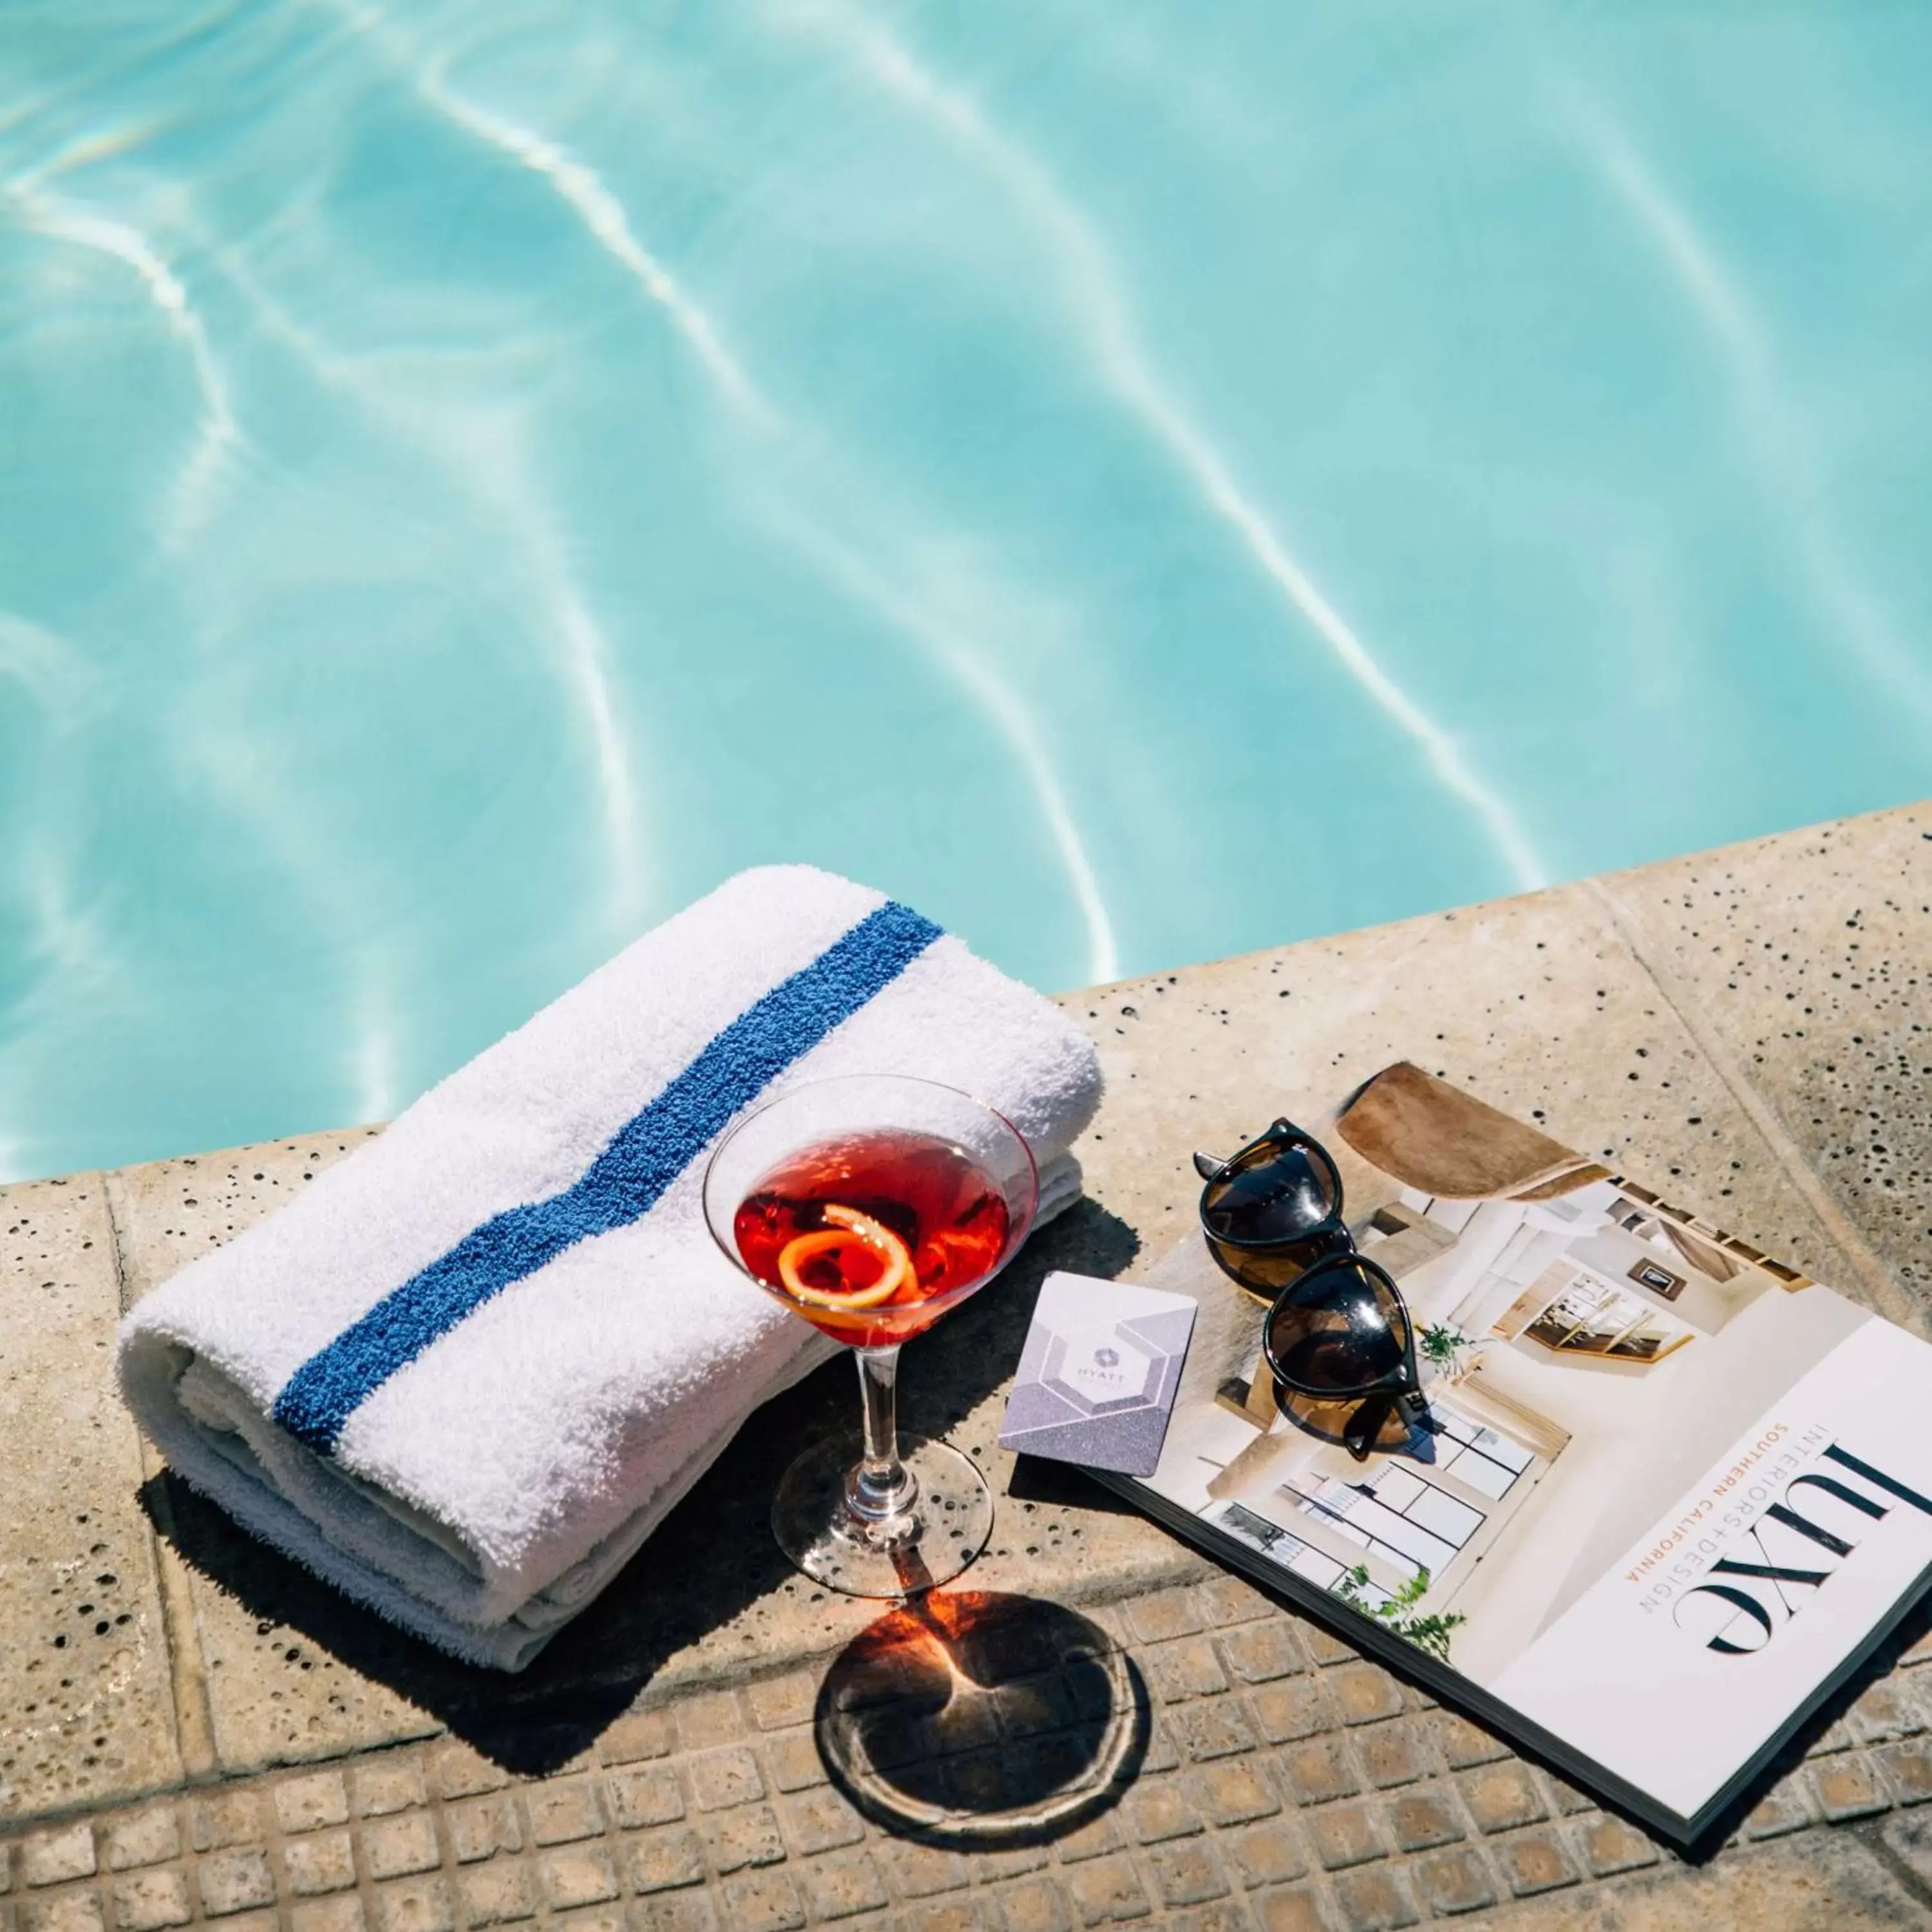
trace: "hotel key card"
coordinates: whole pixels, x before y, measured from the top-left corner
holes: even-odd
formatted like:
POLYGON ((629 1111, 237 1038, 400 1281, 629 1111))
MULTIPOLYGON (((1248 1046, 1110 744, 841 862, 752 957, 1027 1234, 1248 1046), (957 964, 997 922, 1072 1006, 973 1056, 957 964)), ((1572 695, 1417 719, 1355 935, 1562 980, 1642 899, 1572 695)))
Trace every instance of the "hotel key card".
POLYGON ((1058 1271, 1048 1274, 1040 1290, 999 1438, 1001 1445, 1019 1451, 1130 1475, 1150 1475, 1157 1467, 1197 1309, 1192 1297, 1058 1271))

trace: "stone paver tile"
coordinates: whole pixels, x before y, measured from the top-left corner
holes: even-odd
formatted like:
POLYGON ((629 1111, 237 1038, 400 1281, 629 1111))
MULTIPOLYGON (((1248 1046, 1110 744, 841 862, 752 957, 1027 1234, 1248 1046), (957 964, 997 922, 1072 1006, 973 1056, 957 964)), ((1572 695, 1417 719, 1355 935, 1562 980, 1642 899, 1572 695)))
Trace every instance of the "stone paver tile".
POLYGON ((358 1817, 381 1816, 424 1804, 428 1800, 424 1760, 418 1754, 386 1752, 353 1766, 350 1774, 355 1812, 358 1817))
POLYGON ((32 1834, 22 1841, 21 1869, 23 1882, 32 1888, 92 1876, 98 1868, 97 1852, 92 1826, 83 1820, 32 1834))
POLYGON ((1386 1808, 1391 1834, 1396 1846, 1406 1852, 1414 1852, 1462 1839, 1467 1835, 1452 1798, 1445 1788, 1437 1788, 1401 1796, 1386 1808))
POLYGON ((1222 1696, 1170 1709, 1163 1714, 1163 1726, 1186 1758, 1195 1762, 1203 1762, 1255 1750, 1258 1739, 1238 1700, 1222 1696))
POLYGON ((1190 1588, 1178 1588, 1155 1592, 1131 1600, 1124 1606, 1129 1630, 1135 1642, 1147 1646, 1197 1633, 1204 1627, 1202 1610, 1190 1588))
POLYGON ((605 1824, 595 1786, 587 1780, 580 1779, 525 1787, 524 1798, 533 1841, 540 1846, 576 1842, 602 1833, 605 1824))
POLYGON ((1283 1888, 1260 1894, 1256 1901, 1258 1918, 1267 1932, 1335 1932, 1339 1922, 1321 1892, 1312 1888, 1283 1888))
POLYGON ((264 1850, 248 1846, 211 1853, 199 1860, 196 1873, 204 1912, 210 1917, 227 1916, 251 1907, 272 1904, 275 1895, 274 1882, 264 1850))
POLYGON ((1493 1849, 1513 1893, 1524 1898, 1576 1882, 1579 1874, 1556 1831, 1546 1828, 1520 1834, 1500 1840, 1493 1849))
POLYGON ((814 1921, 835 1921, 885 1905, 889 1897, 875 1862, 867 1853, 845 1852, 814 1860, 802 1872, 803 1887, 814 1921))
POLYGON ((189 1842, 196 1851, 218 1850, 264 1839, 268 1834, 268 1810, 258 1790, 244 1785, 191 1798, 189 1804, 189 1842))
POLYGON ((1462 1796, 1478 1829, 1486 1833, 1501 1832, 1543 1819, 1547 1810, 1544 1798, 1527 1766, 1510 1762, 1466 1774, 1458 1780, 1462 1796))
POLYGON ((1282 1801, 1268 1774, 1264 1759, 1258 1757, 1245 1760, 1224 1761, 1202 1767, 1192 1776, 1192 1785, 1201 1811, 1216 1825, 1226 1827, 1280 1813, 1282 1801))
POLYGON ((1295 1620, 1300 1640, 1316 1664, 1324 1668, 1359 1660, 1360 1653, 1326 1627, 1298 1616, 1295 1620))
POLYGON ((1124 1854, 1112 1854, 1080 1864, 1066 1875, 1066 1882, 1078 1924, 1087 1926, 1122 1922, 1148 1916, 1154 1908, 1132 1860, 1124 1854))
POLYGON ((1204 1826, 1190 1790, 1178 1780, 1145 1783, 1128 1793, 1122 1808, 1130 1834, 1141 1844, 1148 1844, 1202 1832, 1204 1826))
POLYGON ((984 1877, 977 1858, 970 1865, 960 1853, 933 1846, 883 1839, 874 1846, 874 1855, 886 1872, 892 1887, 898 1895, 910 1898, 925 1898, 962 1888, 976 1876, 984 1877))
POLYGON ((782 1793, 795 1792, 827 1781, 826 1774, 810 1730, 784 1734, 770 1740, 764 1748, 773 1784, 782 1793))
POLYGON ((1837 1824, 1888 1808, 1891 1799, 1870 1764, 1862 1755, 1848 1755, 1814 1766, 1810 1773, 1824 1816, 1837 1824))
POLYGON ((1220 1631, 1216 1640, 1228 1669, 1238 1680, 1251 1684, 1264 1683, 1306 1671, 1312 1666, 1292 1624, 1285 1616, 1278 1616, 1220 1631))
POLYGON ((1161 1922, 1165 1932, 1254 1932, 1255 1922, 1243 1900, 1231 1897, 1203 1906, 1169 1912, 1161 1922))
POLYGON ((1363 1863, 1383 1856, 1387 1847, 1373 1811, 1369 1806, 1348 1804, 1328 1807, 1307 1815, 1304 1821, 1321 1864, 1330 1870, 1363 1863))
POLYGON ((1932 1800, 1932 1743, 1916 1740, 1881 1748, 1874 1754, 1892 1791, 1899 1802, 1909 1806, 1932 1800))
POLYGON ((488 1926, 526 1919, 533 1916, 536 1906, 528 1868, 519 1862, 504 1862, 461 1874, 457 1885, 465 1924, 472 1927, 488 1926))
POLYGON ((1341 1724, 1340 1708, 1324 1677, 1307 1676, 1268 1684, 1252 1692, 1247 1700, 1260 1735, 1270 1744, 1280 1744, 1331 1731, 1341 1724))
POLYGON ((1259 1618, 1278 1617, 1281 1614, 1274 1600, 1244 1578, 1222 1574, 1195 1587, 1195 1602, 1208 1628, 1217 1629, 1245 1623, 1259 1618))
POLYGON ((182 1843, 178 1814, 173 1804, 164 1804, 140 1813, 110 1820, 104 1828, 104 1863, 107 1870, 118 1871, 166 1862, 178 1856, 182 1843))
POLYGON ((678 1700, 672 1710, 680 1748, 687 1751, 704 1750, 710 1748, 736 1744, 754 1730, 735 1691, 727 1690, 694 1694, 678 1700))
POLYGON ((1305 1876, 1310 1866, 1297 1833, 1284 1822, 1258 1826, 1226 1838, 1221 1841, 1232 1867, 1244 1886, 1252 1889, 1283 1884, 1305 1876))
POLYGON ((674 1747, 675 1735, 669 1715, 661 1709, 630 1712, 610 1725, 599 1738, 598 1747, 600 1760, 606 1765, 626 1765, 668 1756, 674 1747))
POLYGON ((453 1852, 459 1864, 469 1864, 489 1859, 500 1852, 514 1852, 523 1848, 523 1832, 514 1798, 506 1792, 458 1802, 446 1807, 443 1816, 453 1852))
POLYGON ((964 1895, 947 1900, 925 1902, 902 1912, 895 1919, 885 1922, 908 1932, 1003 1932, 996 1922, 990 1894, 964 1895))
POLYGON ((164 1868, 131 1873, 115 1880, 112 1887, 114 1922, 120 1932, 159 1932, 159 1928, 186 1924, 193 1914, 184 1875, 177 1869, 164 1868))
POLYGON ((1481 1858, 1472 1850, 1460 1849, 1437 1852, 1418 1860, 1412 1869, 1417 1892, 1433 1911, 1446 1915, 1460 1914, 1494 1904, 1496 1895, 1494 1886, 1481 1858))
POLYGON ((844 1797, 826 1787, 785 1801, 780 1808, 784 1838, 795 1852, 807 1856, 857 1843, 866 1835, 864 1823, 844 1797))
POLYGON ((429 1781, 436 1794, 447 1801, 502 1789, 511 1781, 505 1770, 466 1744, 452 1739, 437 1747, 429 1756, 428 1766, 429 1781))
POLYGON ((1508 1746, 1458 1714, 1443 1709, 1435 1713, 1432 1721, 1437 1742, 1446 1762, 1454 1769, 1496 1761, 1508 1756, 1508 1746))
POLYGON ((1058 1839, 1054 1849, 1062 1863, 1072 1863, 1120 1850, 1126 1843, 1117 1812, 1108 1810, 1058 1839))
POLYGON ((106 1922, 100 1900, 93 1889, 64 1892, 27 1900, 20 1909, 20 1923, 24 1932, 101 1932, 106 1922))
POLYGON ((345 1781, 340 1772, 326 1772, 278 1783, 273 1790, 273 1803, 278 1821, 284 1833, 297 1834, 346 1822, 350 1814, 349 1795, 345 1781))
MULTIPOLYGON (((353 1895, 340 1895, 296 1903, 290 1913, 290 1932, 366 1932, 367 1922, 361 1899, 353 1895)), ((230 1921, 230 1928, 245 1928, 248 1921, 230 1921)))
POLYGON ((1010 1884, 992 1895, 1000 1932, 1069 1932, 1074 1922, 1072 1901, 1064 1885, 1054 1878, 1031 1878, 1010 1884))
POLYGON ((179 1783, 184 1773, 150 1524, 139 1502, 144 1471, 140 1440, 107 1369, 121 1306, 113 1232, 102 1176, 82 1173, 64 1180, 0 1186, 0 1462, 7 1498, 0 1518, 0 1822, 116 1802, 179 1783))
POLYGON ((1345 1745, 1337 1739, 1322 1738, 1291 1747, 1282 1753, 1280 1760, 1290 1793, 1299 1804, 1311 1806, 1355 1793, 1360 1786, 1345 1745))
POLYGON ((1592 1873, 1602 1876, 1657 1863, 1660 1854, 1657 1846, 1640 1832, 1616 1816, 1604 1816, 1584 1825, 1581 1835, 1585 1862, 1592 1873))
POLYGON ((366 1824, 361 1834, 364 1855, 371 1875, 377 1880, 393 1879, 432 1869, 441 1862, 434 1816, 427 1812, 400 1814, 366 1824))
POLYGON ((413 1877, 379 1887, 374 1897, 376 1932, 452 1932, 454 1921, 450 1886, 442 1877, 413 1877))
POLYGON ((685 1801, 674 1768, 666 1765, 653 1766, 610 1774, 606 1780, 607 1801, 617 1824, 623 1829, 630 1830, 674 1821, 685 1816, 685 1801))
POLYGON ((730 1932, 723 1926, 711 1898, 699 1892, 654 1895, 634 1901, 629 1909, 629 1922, 635 1932, 730 1932))
POLYGON ((1335 1882, 1335 1896, 1347 1932, 1390 1932, 1418 1923, 1420 1918, 1408 1881, 1403 1873, 1386 1867, 1345 1873, 1335 1882))
POLYGON ((810 1721, 813 1717, 822 1673, 803 1669, 752 1684, 742 1694, 758 1729, 769 1732, 810 1721))
POLYGON ((1156 1694, 1164 1702, 1172 1704, 1226 1691, 1229 1685, 1211 1640, 1203 1634, 1150 1647, 1138 1652, 1136 1660, 1156 1694))
POLYGON ((1778 1127, 1855 1233, 1868 1263, 1832 1252, 1830 1227, 1815 1232, 1787 1179, 1770 1162, 1748 1162, 1735 1175, 1706 1160, 1700 1173, 1725 1172, 1719 1198, 1688 1202, 1777 1256, 1811 1269, 1844 1291, 1882 1303, 1894 1276, 1922 1307, 1932 1307, 1932 1228, 1922 1211, 1922 1178, 1932 1167, 1932 1127, 1919 1101, 1930 1055, 1922 1025, 1927 1004, 1924 937, 1932 808, 1911 806, 1658 865, 1606 879, 1604 890, 1630 916, 1639 940, 1773 1112, 1778 1127))
POLYGON ((1753 1840, 1781 1835, 1802 1828, 1813 1822, 1816 1814, 1802 1778, 1790 1778, 1771 1789, 1746 1816, 1742 1828, 1744 1837, 1753 1840))
POLYGON ((723 1889, 725 1920, 737 1932, 790 1932, 807 1923, 804 1899, 794 1876, 787 1871, 755 1871, 726 1880, 723 1889))
POLYGON ((626 1867, 632 1888, 641 1894, 701 1884, 707 1874, 704 1844, 696 1831, 686 1826, 645 1832, 627 1841, 623 1850, 626 1867))
POLYGON ((1230 1887, 1217 1852, 1211 1842, 1174 1842, 1159 1846, 1149 1853, 1147 1862, 1153 1874, 1155 1887, 1162 1903, 1170 1908, 1194 1905, 1228 1895, 1230 1887))
POLYGON ((543 1898, 554 1911, 600 1903, 617 1897, 620 1888, 615 1867, 608 1853, 601 1847, 574 1845, 544 1852, 536 1860, 537 1876, 543 1898))
POLYGON ((1426 1737, 1419 1721, 1396 1720, 1366 1726, 1357 1730, 1352 1742, 1370 1782, 1379 1788, 1388 1789, 1412 1783, 1428 1774, 1433 1767, 1426 1737))
POLYGON ((765 1795, 754 1757, 748 1750, 740 1748, 709 1753, 691 1760, 687 1768, 698 1808, 707 1811, 722 1810, 757 1799, 765 1795))
POLYGON ((703 1829, 705 1843, 713 1864, 721 1875, 749 1866, 762 1866, 782 1862, 786 1856, 784 1841, 776 1817, 769 1805, 757 1805, 716 1815, 704 1821, 703 1829))
POLYGON ((1323 1681, 1336 1698, 1346 1724, 1358 1725, 1395 1716, 1401 1712, 1403 1703, 1401 1686, 1389 1673, 1376 1664, 1365 1662, 1346 1664, 1327 1672, 1323 1681))
POLYGON ((285 1842, 281 1852, 290 1889, 298 1896, 310 1896, 345 1890, 354 1886, 356 1876, 350 1835, 346 1831, 330 1831, 285 1842))

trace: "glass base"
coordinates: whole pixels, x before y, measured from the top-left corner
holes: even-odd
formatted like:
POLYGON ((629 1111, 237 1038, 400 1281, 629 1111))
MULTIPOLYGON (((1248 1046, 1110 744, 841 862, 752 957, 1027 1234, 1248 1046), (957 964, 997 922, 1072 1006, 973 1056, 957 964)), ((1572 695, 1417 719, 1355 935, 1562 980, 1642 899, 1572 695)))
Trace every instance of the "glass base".
POLYGON ((977 1468, 967 1456, 942 1442, 903 1433, 898 1438, 900 1456, 916 1486, 907 1509, 874 1522, 856 1514, 847 1502, 847 1478, 861 1462, 862 1442, 856 1431, 819 1442, 796 1459, 782 1479, 772 1504, 771 1521, 776 1540, 796 1568, 828 1588, 853 1596, 900 1600, 956 1577, 975 1560, 988 1540, 994 1516, 992 1496, 977 1468))

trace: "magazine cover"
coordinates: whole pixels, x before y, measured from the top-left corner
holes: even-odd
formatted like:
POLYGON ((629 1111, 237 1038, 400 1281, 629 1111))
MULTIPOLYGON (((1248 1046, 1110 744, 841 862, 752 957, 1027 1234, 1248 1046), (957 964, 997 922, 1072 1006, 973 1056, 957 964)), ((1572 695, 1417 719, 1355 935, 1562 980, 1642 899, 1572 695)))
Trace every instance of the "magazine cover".
POLYGON ((1403 1064, 1380 1074, 1340 1109, 1298 1121, 1340 1180, 1339 1244, 1378 1262, 1406 1313, 1418 1392, 1408 1410, 1384 1402, 1362 1441, 1360 1402, 1309 1402, 1286 1389, 1261 1348, 1273 1295, 1238 1283, 1195 1232, 1140 1279, 1198 1303, 1193 1337, 1156 1469, 1145 1479, 1100 1475, 1169 1525, 1384 1649, 1394 1637, 1422 1677, 1676 1836, 1694 1838, 1909 1606, 1932 1572, 1932 1347, 1800 1274, 1441 1081, 1403 1064))

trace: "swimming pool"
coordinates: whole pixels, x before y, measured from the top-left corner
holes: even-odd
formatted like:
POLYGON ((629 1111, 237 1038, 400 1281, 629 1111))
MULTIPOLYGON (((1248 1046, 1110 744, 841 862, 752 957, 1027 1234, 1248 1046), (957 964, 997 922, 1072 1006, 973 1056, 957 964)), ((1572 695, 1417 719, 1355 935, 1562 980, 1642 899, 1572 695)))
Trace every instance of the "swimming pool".
POLYGON ((661 915, 747 862, 804 857, 896 890, 1036 983, 1060 987, 1437 907, 1924 794, 1932 733, 1932 9, 1687 4, 1582 9, 1080 0, 959 8, 836 0, 677 4, 14 0, 0 58, 0 1175, 50 1172, 385 1115, 661 915))

